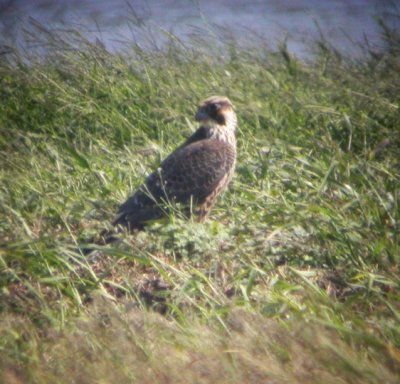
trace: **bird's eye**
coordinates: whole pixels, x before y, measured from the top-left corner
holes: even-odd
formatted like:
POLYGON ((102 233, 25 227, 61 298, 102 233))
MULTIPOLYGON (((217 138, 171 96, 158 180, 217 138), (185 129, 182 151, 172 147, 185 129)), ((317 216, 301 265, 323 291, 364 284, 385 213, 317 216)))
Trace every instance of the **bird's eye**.
POLYGON ((219 109, 220 105, 215 103, 209 105, 209 109, 211 112, 215 112, 219 109))

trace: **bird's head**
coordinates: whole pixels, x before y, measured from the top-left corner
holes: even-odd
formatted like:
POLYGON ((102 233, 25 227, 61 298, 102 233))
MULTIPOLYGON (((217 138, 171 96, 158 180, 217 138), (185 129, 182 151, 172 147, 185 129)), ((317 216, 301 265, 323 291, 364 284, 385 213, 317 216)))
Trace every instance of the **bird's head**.
POLYGON ((237 119, 231 101, 227 97, 221 96, 212 96, 204 100, 199 106, 195 118, 202 126, 208 128, 214 128, 231 130, 234 133, 236 127, 237 119))

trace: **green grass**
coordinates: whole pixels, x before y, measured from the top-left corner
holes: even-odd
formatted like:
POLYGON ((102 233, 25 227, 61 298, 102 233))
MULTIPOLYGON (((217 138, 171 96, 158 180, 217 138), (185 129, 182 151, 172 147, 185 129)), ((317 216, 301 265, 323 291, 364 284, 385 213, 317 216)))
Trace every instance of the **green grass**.
MULTIPOLYGON (((17 53, 0 57, 0 289, 0 377, 6 383, 101 382, 153 382, 212 383, 223 382, 396 383, 400 377, 399 205, 400 199, 400 119, 399 36, 383 27, 386 47, 357 60, 344 57, 321 41, 313 62, 303 63, 285 51, 273 52, 262 46, 239 49, 228 41, 206 47, 200 40, 187 47, 174 40, 163 50, 141 50, 135 46, 123 55, 112 54, 74 34, 73 43, 64 36, 50 35, 54 46, 43 55, 22 60, 17 53), (239 118, 237 171, 234 180, 204 225, 174 217, 132 235, 121 235, 121 241, 86 254, 83 247, 107 228, 118 206, 155 166, 196 128, 192 117, 198 102, 213 94, 224 94, 233 101, 239 118)), ((43 30, 35 32, 39 38, 50 38, 43 30)))

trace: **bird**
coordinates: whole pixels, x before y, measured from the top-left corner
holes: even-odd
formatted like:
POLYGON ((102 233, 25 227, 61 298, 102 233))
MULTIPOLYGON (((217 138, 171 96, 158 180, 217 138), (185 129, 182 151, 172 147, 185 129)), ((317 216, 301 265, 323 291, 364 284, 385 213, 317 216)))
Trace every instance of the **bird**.
POLYGON ((146 178, 144 182, 119 208, 112 224, 121 228, 126 228, 130 231, 143 229, 150 222, 168 216, 172 205, 178 203, 183 209, 185 215, 189 217, 194 213, 200 222, 204 222, 221 192, 225 190, 233 176, 236 162, 236 135, 237 117, 231 102, 226 96, 212 96, 201 102, 195 115, 195 120, 199 122, 199 127, 186 141, 161 162, 160 166, 146 178))

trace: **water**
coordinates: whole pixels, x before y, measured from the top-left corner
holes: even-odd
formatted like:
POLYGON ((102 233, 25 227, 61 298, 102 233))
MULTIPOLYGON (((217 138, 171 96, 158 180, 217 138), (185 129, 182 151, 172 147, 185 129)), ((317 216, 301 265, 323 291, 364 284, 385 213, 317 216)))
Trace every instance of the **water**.
POLYGON ((239 0, 201 0, 197 1, 179 0, 128 0, 107 1, 103 0, 71 1, 47 0, 0 0, 0 44, 15 44, 31 50, 36 44, 25 40, 22 30, 32 18, 49 28, 80 28, 90 40, 101 41, 109 50, 118 51, 131 42, 144 46, 150 45, 163 46, 169 31, 187 43, 191 36, 211 36, 223 34, 232 36, 242 44, 256 44, 259 40, 273 48, 286 38, 289 50, 299 56, 309 56, 309 42, 319 38, 321 34, 336 47, 343 52, 356 56, 360 53, 355 43, 367 40, 372 46, 381 45, 380 34, 375 18, 380 17, 392 25, 396 22, 394 14, 400 15, 400 1, 386 0, 258 0, 251 1, 239 0))

